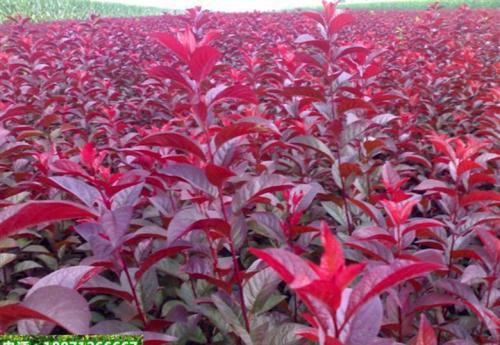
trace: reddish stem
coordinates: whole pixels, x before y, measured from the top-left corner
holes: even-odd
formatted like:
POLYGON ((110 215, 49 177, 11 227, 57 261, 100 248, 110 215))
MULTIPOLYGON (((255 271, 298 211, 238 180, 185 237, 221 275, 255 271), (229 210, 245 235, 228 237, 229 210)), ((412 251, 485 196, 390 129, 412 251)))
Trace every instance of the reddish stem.
POLYGON ((128 282, 131 289, 135 305, 139 315, 144 325, 148 324, 147 323, 147 319, 142 309, 139 299, 137 295, 135 284, 134 284, 129 271, 126 263, 124 259, 121 255, 119 255, 128 282))

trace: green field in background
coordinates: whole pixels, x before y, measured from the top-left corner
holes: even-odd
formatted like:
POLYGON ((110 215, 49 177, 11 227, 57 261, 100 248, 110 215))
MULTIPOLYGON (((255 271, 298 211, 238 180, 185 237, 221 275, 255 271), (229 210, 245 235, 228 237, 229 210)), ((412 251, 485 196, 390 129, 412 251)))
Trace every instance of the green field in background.
MULTIPOLYGON (((430 3, 436 2, 435 1, 423 0, 396 0, 390 1, 364 3, 342 4, 338 7, 356 9, 378 10, 405 9, 411 10, 412 9, 426 9, 430 3)), ((471 7, 478 8, 485 7, 483 8, 500 7, 500 0, 440 0, 441 7, 452 8, 458 7, 465 3, 471 7)))
POLYGON ((8 17, 18 14, 29 17, 34 21, 40 21, 70 19, 83 19, 94 13, 107 17, 120 17, 137 16, 160 15, 168 10, 160 8, 136 6, 112 3, 96 2, 88 0, 0 0, 0 20, 4 20, 8 17))

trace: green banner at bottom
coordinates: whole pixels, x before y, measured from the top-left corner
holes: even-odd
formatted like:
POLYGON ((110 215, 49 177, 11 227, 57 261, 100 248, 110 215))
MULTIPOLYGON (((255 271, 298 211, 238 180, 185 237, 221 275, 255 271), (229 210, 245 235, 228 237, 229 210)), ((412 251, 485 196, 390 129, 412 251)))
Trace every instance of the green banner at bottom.
POLYGON ((64 335, 42 336, 5 335, 0 335, 0 345, 143 345, 143 335, 64 335))

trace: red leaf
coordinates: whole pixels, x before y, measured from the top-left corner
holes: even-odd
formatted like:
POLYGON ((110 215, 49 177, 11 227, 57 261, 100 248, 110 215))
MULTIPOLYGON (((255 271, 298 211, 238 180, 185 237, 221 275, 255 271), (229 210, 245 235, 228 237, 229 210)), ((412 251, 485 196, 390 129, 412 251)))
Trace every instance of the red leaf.
POLYGON ((236 175, 232 171, 224 167, 209 163, 205 168, 205 172, 209 181, 214 185, 220 188, 227 179, 236 175))
POLYGON ((382 72, 384 70, 375 64, 371 64, 368 68, 366 68, 363 74, 363 78, 367 79, 376 75, 382 72))
POLYGON ((315 12, 309 11, 301 14, 312 19, 318 23, 320 24, 324 24, 324 21, 322 16, 319 12, 315 12))
POLYGON ((192 54, 189 64, 191 75, 193 79, 199 82, 204 79, 209 75, 216 63, 222 56, 218 49, 208 46, 203 46, 197 48, 192 54))
POLYGON ((166 257, 175 255, 184 250, 190 248, 187 246, 174 246, 172 247, 164 248, 157 251, 148 256, 146 260, 142 262, 138 270, 135 274, 136 281, 139 281, 144 273, 155 264, 162 259, 166 257))
POLYGON ((317 275, 303 259, 292 253, 282 249, 270 249, 262 250, 254 248, 249 248, 250 253, 260 258, 276 271, 285 282, 290 285, 294 281, 296 277, 301 277, 306 278, 311 282, 320 279, 317 275))
POLYGON ((311 98, 315 99, 319 101, 323 101, 325 100, 324 95, 321 91, 316 90, 311 87, 285 87, 283 90, 283 94, 289 97, 299 96, 311 98))
POLYGON ((483 168, 479 164, 473 161, 469 160, 463 160, 458 164, 457 171, 457 176, 459 177, 464 173, 467 171, 479 168, 479 169, 483 168))
MULTIPOLYGON (((500 258, 500 240, 495 234, 491 232, 486 230, 483 230, 478 232, 479 237, 484 246, 485 251, 487 252, 491 259, 494 263, 498 262, 500 258)), ((495 231, 494 229, 491 230, 495 231)))
POLYGON ((401 202, 395 202, 387 200, 381 200, 380 202, 384 207, 392 222, 394 226, 400 225, 406 222, 414 206, 418 203, 420 199, 414 196, 413 198, 405 200, 401 202))
POLYGON ((29 105, 16 104, 18 105, 13 105, 1 113, 0 114, 0 120, 4 121, 12 117, 15 117, 21 115, 26 115, 36 111, 36 110, 33 106, 29 105))
POLYGON ((140 145, 150 145, 154 146, 171 147, 183 151, 191 153, 197 156, 203 160, 206 159, 205 155, 201 149, 198 144, 193 141, 188 137, 182 134, 177 133, 173 132, 161 132, 159 133, 155 133, 147 136, 140 141, 140 145))
POLYGON ((185 63, 189 63, 189 56, 188 52, 185 47, 181 44, 177 38, 168 33, 162 32, 154 32, 149 35, 154 38, 158 41, 164 46, 171 50, 177 57, 185 63))
POLYGON ((254 104, 258 102, 254 91, 247 87, 242 85, 234 85, 225 88, 214 96, 210 103, 211 106, 221 101, 228 99, 236 99, 245 102, 254 104))
POLYGON ((50 222, 82 218, 93 218, 97 216, 90 210, 75 203, 63 201, 31 201, 6 208, 0 212, 0 238, 8 236, 22 229, 40 224, 50 222))
POLYGON ((332 234, 328 226, 325 222, 322 222, 320 226, 322 242, 324 248, 324 252, 321 259, 320 267, 327 271, 327 272, 333 276, 343 268, 344 264, 344 257, 341 245, 332 234))
POLYGON ((300 282, 301 278, 299 275, 290 286, 292 288, 298 293, 303 296, 312 295, 323 303, 329 308, 332 313, 337 310, 340 304, 341 300, 341 294, 342 292, 340 288, 330 280, 316 280, 310 281, 310 279, 306 277, 306 283, 300 282))
POLYGON ((301 234, 311 232, 317 232, 317 228, 309 226, 305 226, 295 225, 297 226, 292 226, 290 229, 290 234, 292 238, 295 238, 301 234))
POLYGON ((347 13, 341 13, 333 18, 330 22, 328 29, 329 34, 331 34, 339 32, 342 28, 355 22, 354 18, 351 14, 347 13))
POLYGON ((59 159, 51 164, 51 170, 57 173, 63 173, 67 175, 71 175, 88 176, 87 172, 77 163, 67 159, 59 159))
POLYGON ((478 184, 492 184, 492 185, 496 184, 496 180, 494 176, 488 174, 478 173, 474 173, 473 175, 472 173, 468 180, 469 187, 472 187, 478 184))
POLYGON ((81 149, 81 150, 80 154, 82 163, 89 168, 92 169, 93 167, 94 162, 96 158, 96 153, 95 149, 94 144, 89 142, 84 145, 81 149))
POLYGON ((200 46, 204 46, 217 39, 222 36, 222 32, 217 30, 208 30, 210 31, 206 32, 203 38, 199 43, 200 46))
POLYGON ((384 291, 407 280, 415 278, 429 272, 440 270, 446 270, 446 267, 433 263, 406 261, 408 260, 397 260, 389 265, 382 265, 369 269, 362 279, 353 290, 346 313, 346 321, 365 303, 372 298, 378 295, 384 291))
POLYGON ((455 194, 455 190, 449 187, 445 182, 437 180, 431 179, 427 179, 423 181, 420 184, 413 188, 414 190, 421 191, 427 191, 431 190, 432 191, 445 193, 450 195, 454 195, 455 194))
POLYGON ((432 227, 443 227, 446 225, 441 222, 437 220, 425 218, 413 218, 408 221, 404 226, 403 233, 403 235, 409 232, 432 227))
POLYGON ((317 48, 321 50, 323 53, 328 54, 329 50, 330 50, 330 46, 328 41, 323 39, 313 39, 315 38, 310 35, 306 34, 298 37, 295 41, 295 43, 309 45, 317 48))
POLYGON ((357 99, 343 98, 337 108, 338 113, 342 113, 348 110, 355 109, 375 110, 374 109, 374 107, 368 102, 361 99, 357 99))
POLYGON ((381 212, 374 206, 362 200, 357 199, 353 198, 348 199, 356 206, 359 208, 366 214, 379 226, 383 226, 385 223, 384 218, 381 212))
POLYGON ((188 93, 193 91, 191 86, 184 76, 179 73, 176 69, 166 66, 157 66, 149 69, 148 73, 153 77, 160 79, 169 79, 172 83, 178 87, 187 91, 188 93))
POLYGON ((4 333, 9 326, 20 320, 27 319, 35 319, 47 321, 55 323, 51 318, 47 316, 40 312, 31 309, 19 303, 10 303, 12 304, 0 305, 0 332, 4 333))
POLYGON ((345 289, 353 280, 359 276, 366 266, 365 262, 360 264, 351 264, 348 266, 344 267, 344 268, 336 277, 337 287, 338 285, 341 289, 345 289))
POLYGON ((230 234, 231 230, 231 226, 224 219, 218 218, 209 218, 205 219, 199 220, 193 223, 186 231, 186 233, 192 230, 198 229, 206 231, 209 231, 210 229, 214 229, 226 236, 230 234))
POLYGON ((167 334, 155 332, 151 332, 145 331, 147 332, 128 333, 131 334, 143 335, 144 343, 143 345, 160 345, 167 344, 178 341, 176 340, 179 340, 175 337, 167 334))
POLYGON ((266 127, 261 124, 250 122, 239 122, 233 124, 229 126, 224 127, 221 131, 216 134, 215 141, 216 147, 220 147, 226 142, 234 138, 245 135, 250 134, 261 133, 269 131, 270 129, 266 127))
POLYGON ((480 190, 476 191, 473 191, 463 196, 460 200, 460 205, 463 207, 480 202, 486 202, 499 203, 500 201, 500 193, 499 193, 495 191, 485 191, 480 190))
POLYGON ((420 324, 416 342, 416 345, 437 345, 437 340, 436 335, 430 323, 427 319, 425 315, 426 314, 421 314, 420 324))
POLYGON ((221 235, 225 236, 230 235, 231 227, 224 219, 216 218, 198 219, 199 215, 197 214, 193 214, 188 209, 183 212, 178 212, 175 218, 176 222, 171 222, 168 229, 169 235, 169 239, 170 243, 186 235, 190 232, 197 229, 202 230, 207 232, 212 229, 217 230, 221 235), (191 221, 184 219, 184 213, 189 216, 191 213, 193 216, 191 221), (181 226, 176 226, 178 224, 181 226))
POLYGON ((334 51, 335 53, 335 58, 339 59, 340 58, 346 55, 353 54, 365 54, 365 56, 368 52, 368 50, 366 47, 359 45, 347 45, 349 46, 344 46, 340 47, 334 51))
POLYGON ((400 157, 403 158, 408 161, 412 161, 420 164, 424 166, 429 169, 432 169, 432 163, 426 158, 421 155, 418 155, 414 153, 410 152, 406 152, 402 154, 401 153, 400 157))
MULTIPOLYGON (((317 343, 319 342, 318 333, 317 329, 310 327, 305 327, 303 328, 302 328, 295 333, 296 335, 301 337, 312 341, 317 343)), ((339 341, 338 344, 338 345, 342 345, 339 341)))
POLYGON ((119 284, 111 281, 98 274, 81 286, 79 290, 83 292, 89 292, 95 294, 106 294, 118 297, 127 301, 133 302, 134 298, 130 291, 123 287, 119 284))

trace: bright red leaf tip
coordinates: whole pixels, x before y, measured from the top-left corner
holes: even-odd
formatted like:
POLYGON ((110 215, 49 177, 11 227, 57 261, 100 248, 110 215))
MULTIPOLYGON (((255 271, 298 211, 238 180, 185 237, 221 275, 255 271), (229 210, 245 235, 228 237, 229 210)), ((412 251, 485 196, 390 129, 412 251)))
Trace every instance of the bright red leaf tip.
POLYGON ((208 179, 213 185, 218 187, 222 187, 223 183, 229 178, 236 175, 235 173, 228 169, 224 167, 209 163, 205 168, 205 172, 208 179))
POLYGON ((81 150, 80 154, 82 163, 90 169, 93 169, 94 162, 96 158, 96 152, 95 147, 93 143, 86 143, 81 149, 81 150))
POLYGON ((164 46, 169 49, 181 60, 185 63, 188 63, 190 58, 189 53, 184 45, 180 43, 178 39, 169 33, 163 32, 155 32, 150 34, 151 37, 155 39, 159 42, 164 46))
POLYGON ((334 275, 338 273, 344 266, 344 257, 341 245, 338 241, 333 235, 326 222, 322 222, 320 226, 321 236, 322 241, 324 248, 324 252, 321 258, 321 262, 320 267, 328 272, 329 274, 334 275))
POLYGON ((437 340, 436 335, 430 323, 426 317, 425 314, 421 314, 420 324, 418 333, 416 343, 415 345, 437 345, 437 340))
POLYGON ((189 64, 192 78, 196 81, 200 82, 206 78, 211 72, 213 68, 217 62, 222 56, 218 49, 208 46, 197 47, 193 53, 190 60, 189 64))

